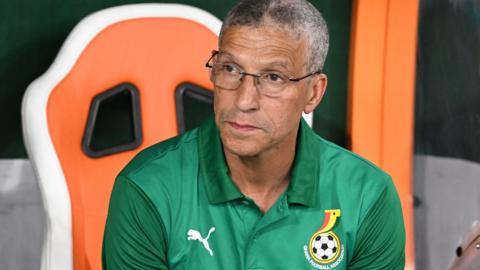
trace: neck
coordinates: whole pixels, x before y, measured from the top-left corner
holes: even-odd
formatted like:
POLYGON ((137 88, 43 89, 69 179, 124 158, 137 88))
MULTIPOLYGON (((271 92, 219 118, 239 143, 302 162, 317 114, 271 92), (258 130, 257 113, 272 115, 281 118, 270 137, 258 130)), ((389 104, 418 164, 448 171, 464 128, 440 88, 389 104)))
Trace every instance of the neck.
POLYGON ((242 157, 225 150, 225 157, 230 170, 230 176, 241 192, 245 195, 253 199, 261 211, 264 213, 276 202, 279 197, 287 188, 290 180, 290 172, 295 156, 296 138, 297 134, 295 133, 284 141, 256 156, 242 157))

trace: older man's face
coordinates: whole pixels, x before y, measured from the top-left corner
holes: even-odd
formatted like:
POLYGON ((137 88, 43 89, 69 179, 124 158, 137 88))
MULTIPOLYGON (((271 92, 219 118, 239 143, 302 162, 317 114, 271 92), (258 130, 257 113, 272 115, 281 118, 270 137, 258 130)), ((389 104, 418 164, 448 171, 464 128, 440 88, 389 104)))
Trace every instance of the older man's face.
MULTIPOLYGON (((257 156, 279 147, 286 142, 291 142, 295 140, 298 128, 299 120, 303 111, 308 113, 315 108, 308 104, 310 98, 315 78, 303 80, 299 82, 288 83, 278 96, 265 95, 255 84, 255 79, 251 76, 245 76, 241 85, 235 90, 228 90, 215 86, 214 108, 215 112, 215 119, 226 151, 242 157, 257 156)), ((305 39, 291 36, 286 32, 277 28, 262 27, 258 28, 243 26, 229 28, 224 34, 217 62, 233 63, 247 73, 279 72, 290 77, 300 77, 311 72, 307 67, 307 44, 305 39)))

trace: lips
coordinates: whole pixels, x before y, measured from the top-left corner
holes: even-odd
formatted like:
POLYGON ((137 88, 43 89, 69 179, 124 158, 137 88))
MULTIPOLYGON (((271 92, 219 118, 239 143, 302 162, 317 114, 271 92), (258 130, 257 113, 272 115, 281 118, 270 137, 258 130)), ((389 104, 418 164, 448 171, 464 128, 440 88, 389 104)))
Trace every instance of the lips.
POLYGON ((244 123, 233 122, 231 121, 227 121, 226 123, 235 130, 237 131, 246 132, 253 131, 258 129, 258 127, 244 123))

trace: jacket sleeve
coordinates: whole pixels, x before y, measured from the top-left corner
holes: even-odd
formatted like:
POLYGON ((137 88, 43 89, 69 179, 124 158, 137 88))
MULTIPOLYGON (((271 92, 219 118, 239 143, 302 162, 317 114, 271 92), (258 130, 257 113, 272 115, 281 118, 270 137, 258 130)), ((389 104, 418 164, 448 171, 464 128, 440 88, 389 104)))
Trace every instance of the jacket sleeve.
POLYGON ((386 181, 387 185, 376 201, 368 211, 359 228, 353 257, 348 267, 349 270, 362 269, 362 270, 373 269, 403 270, 405 263, 405 232, 403 218, 400 201, 395 188, 390 178, 386 181))
POLYGON ((124 269, 159 269, 164 270, 168 269, 166 254, 166 247, 167 249, 165 227, 159 214, 145 193, 133 182, 125 176, 120 176, 116 179, 110 200, 108 215, 104 233, 102 253, 102 266, 104 270, 111 269, 119 270, 124 269))

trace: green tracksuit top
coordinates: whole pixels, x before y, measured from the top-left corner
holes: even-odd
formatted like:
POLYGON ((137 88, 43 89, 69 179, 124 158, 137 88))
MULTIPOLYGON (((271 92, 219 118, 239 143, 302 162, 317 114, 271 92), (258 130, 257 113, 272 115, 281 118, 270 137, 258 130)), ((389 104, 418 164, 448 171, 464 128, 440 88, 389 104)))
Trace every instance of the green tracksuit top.
POLYGON ((123 170, 117 178, 112 192, 104 237, 102 260, 104 269, 172 269, 244 270, 303 269, 404 269, 405 230, 399 198, 390 177, 377 167, 358 156, 317 136, 302 119, 299 130, 296 153, 289 186, 285 192, 264 215, 252 200, 241 193, 229 177, 229 172, 224 156, 220 137, 214 121, 210 119, 199 128, 150 147, 138 154, 123 170))

